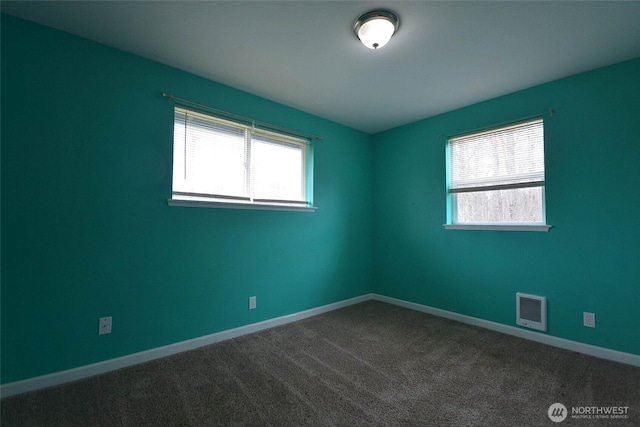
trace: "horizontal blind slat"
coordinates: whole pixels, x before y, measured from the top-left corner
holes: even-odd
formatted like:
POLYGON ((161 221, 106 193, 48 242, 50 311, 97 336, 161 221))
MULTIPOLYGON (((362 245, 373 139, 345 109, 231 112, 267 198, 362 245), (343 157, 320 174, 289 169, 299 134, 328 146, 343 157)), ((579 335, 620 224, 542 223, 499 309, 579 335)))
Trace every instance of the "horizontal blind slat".
POLYGON ((514 183, 510 184, 494 185, 481 186, 471 187, 464 187, 454 188, 449 190, 450 193, 460 193, 469 192, 488 191, 503 190, 521 188, 537 187, 546 185, 544 181, 531 181, 533 182, 514 183))

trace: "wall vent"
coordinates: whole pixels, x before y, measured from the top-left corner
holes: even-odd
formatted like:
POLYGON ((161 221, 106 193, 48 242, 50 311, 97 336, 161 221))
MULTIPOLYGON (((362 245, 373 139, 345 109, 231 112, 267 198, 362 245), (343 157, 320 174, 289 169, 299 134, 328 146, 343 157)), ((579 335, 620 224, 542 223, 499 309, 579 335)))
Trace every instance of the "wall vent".
POLYGON ((547 331, 547 302, 545 297, 538 296, 520 293, 516 293, 516 322, 518 325, 541 331, 547 331))

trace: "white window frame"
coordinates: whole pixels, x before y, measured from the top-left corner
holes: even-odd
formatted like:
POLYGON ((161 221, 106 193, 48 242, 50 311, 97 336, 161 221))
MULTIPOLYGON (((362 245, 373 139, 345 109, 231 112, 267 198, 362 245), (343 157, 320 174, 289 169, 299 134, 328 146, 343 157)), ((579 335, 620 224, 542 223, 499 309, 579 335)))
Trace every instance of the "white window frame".
MULTIPOLYGON (((544 123, 542 117, 512 123, 496 127, 454 136, 447 139, 446 153, 447 187, 447 223, 443 225, 445 229, 454 230, 485 230, 508 231, 539 231, 546 232, 552 227, 546 223, 545 186, 544 169, 540 177, 538 172, 534 178, 529 179, 525 176, 518 176, 512 175, 507 177, 507 182, 496 184, 484 182, 479 179, 461 188, 459 184, 457 188, 452 181, 453 160, 452 151, 452 145, 466 138, 502 132, 507 132, 512 128, 516 128, 528 125, 540 125, 544 128, 544 123), (519 222, 515 221, 505 222, 458 222, 457 204, 456 200, 457 194, 465 192, 477 192, 526 188, 528 187, 541 187, 542 220, 538 222, 519 222)), ((541 144, 544 151, 544 135, 541 144)))
MULTIPOLYGON (((186 174, 182 168, 178 168, 175 164, 184 162, 186 171, 186 141, 178 141, 174 129, 174 164, 172 170, 172 196, 167 202, 171 206, 199 207, 233 209, 275 210, 312 212, 317 209, 313 205, 313 150, 312 139, 262 127, 258 127, 255 123, 247 123, 194 109, 181 105, 176 105, 174 109, 174 126, 184 126, 184 136, 189 128, 189 118, 209 123, 213 126, 222 126, 235 129, 244 135, 241 149, 245 152, 242 170, 235 171, 244 175, 243 194, 214 194, 208 191, 193 191, 182 188, 187 182, 186 174), (300 150, 301 162, 301 198, 293 200, 286 200, 282 198, 264 198, 254 197, 256 186, 252 154, 255 144, 263 143, 279 145, 300 150), (184 180, 177 186, 176 181, 182 179, 176 176, 177 171, 182 171, 185 175, 184 180), (177 151, 185 150, 184 158, 177 156, 177 151)), ((216 130, 211 130, 211 136, 216 134, 216 130)))

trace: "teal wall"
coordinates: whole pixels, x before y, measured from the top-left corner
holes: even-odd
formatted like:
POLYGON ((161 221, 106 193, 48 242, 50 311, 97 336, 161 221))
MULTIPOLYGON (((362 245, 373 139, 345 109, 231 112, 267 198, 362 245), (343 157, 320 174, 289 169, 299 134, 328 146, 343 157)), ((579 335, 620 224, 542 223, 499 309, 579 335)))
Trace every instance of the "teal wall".
POLYGON ((564 79, 371 136, 237 90, 61 32, 3 15, 1 61, 2 159, 1 383, 7 383, 102 361, 373 292, 514 326, 516 291, 548 296, 550 335, 640 355, 640 310, 640 191, 640 59, 564 79), (166 202, 171 190, 172 105, 159 95, 161 91, 250 117, 326 137, 316 145, 314 199, 319 211, 311 213, 169 207, 166 202), (542 114, 546 121, 547 220, 555 227, 546 233, 445 230, 445 136, 542 114), (113 316, 113 334, 98 337, 98 317, 113 316), (596 312, 597 329, 582 327, 582 311, 596 312), (258 308, 250 312, 247 307, 249 295, 257 295, 258 308))
POLYGON ((2 15, 2 171, 1 382, 6 383, 93 363, 316 307, 368 293, 372 282, 372 165, 371 136, 219 84, 55 30, 2 15), (315 151, 315 213, 168 207, 171 185, 173 110, 161 91, 256 119, 324 136, 315 151), (113 316, 113 334, 98 336, 98 317, 113 316), (248 311, 248 296, 257 295, 257 310, 248 311))
POLYGON ((515 294, 520 291, 548 297, 548 333, 554 336, 640 355, 640 186, 640 58, 546 84, 374 135, 374 292, 515 327, 515 294), (442 224, 446 222, 445 159, 446 136, 462 133, 543 114, 545 123, 546 187, 546 219, 553 227, 548 233, 444 230, 442 224), (595 312, 597 329, 582 327, 582 311, 595 312))

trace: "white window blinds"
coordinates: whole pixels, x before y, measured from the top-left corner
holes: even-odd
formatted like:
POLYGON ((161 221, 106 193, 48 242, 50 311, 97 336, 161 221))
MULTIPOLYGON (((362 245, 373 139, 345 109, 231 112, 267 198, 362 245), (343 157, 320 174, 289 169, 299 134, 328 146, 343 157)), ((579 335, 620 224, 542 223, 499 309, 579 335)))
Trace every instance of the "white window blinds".
POLYGON ((263 129, 258 129, 248 124, 233 121, 175 106, 174 123, 173 199, 222 201, 248 203, 262 202, 311 206, 312 164, 312 149, 308 140, 263 129))
POLYGON ((450 140, 451 169, 450 192, 466 192, 482 190, 490 190, 536 186, 543 186, 545 177, 544 168, 544 140, 542 119, 537 119, 493 130, 452 138, 450 140))

